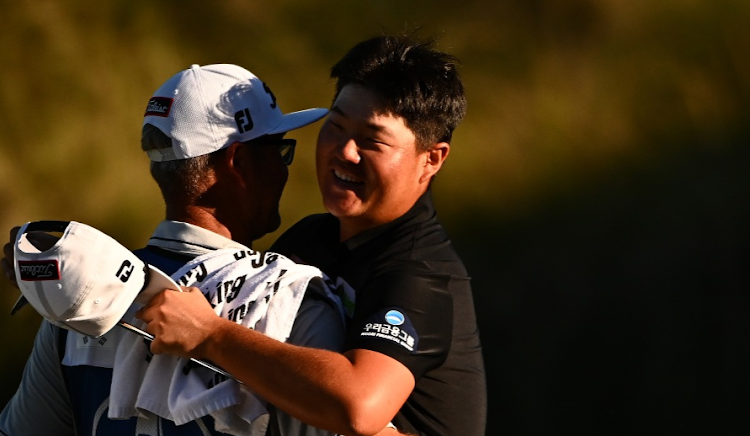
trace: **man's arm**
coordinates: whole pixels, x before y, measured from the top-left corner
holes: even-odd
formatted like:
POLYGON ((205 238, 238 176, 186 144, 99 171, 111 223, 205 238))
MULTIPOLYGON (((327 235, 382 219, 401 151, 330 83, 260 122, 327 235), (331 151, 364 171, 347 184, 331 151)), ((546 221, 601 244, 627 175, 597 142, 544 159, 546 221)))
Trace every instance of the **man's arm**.
POLYGON ((156 336, 150 348, 155 353, 166 353, 183 357, 207 359, 222 367, 270 402, 291 415, 313 426, 348 435, 373 435, 384 429, 405 402, 415 386, 414 376, 404 365, 392 358, 377 352, 361 349, 350 350, 343 354, 326 350, 298 346, 280 342, 215 315, 205 297, 196 288, 184 288, 190 292, 162 292, 140 311, 138 316, 148 324, 147 330, 156 336))
MULTIPOLYGON (((337 308, 330 303, 325 295, 325 285, 322 279, 314 278, 308 285, 305 297, 295 318, 293 327, 287 342, 291 344, 334 351, 341 351, 344 342, 345 326, 337 308)), ((265 436, 288 436, 292 435, 307 436, 334 436, 331 432, 313 427, 293 417, 269 403, 270 419, 268 430, 265 436)))
POLYGON ((0 415, 0 430, 9 435, 34 435, 38 434, 75 435, 72 410, 64 380, 62 375, 56 336, 58 330, 49 323, 43 320, 37 335, 32 353, 26 364, 21 385, 0 415))

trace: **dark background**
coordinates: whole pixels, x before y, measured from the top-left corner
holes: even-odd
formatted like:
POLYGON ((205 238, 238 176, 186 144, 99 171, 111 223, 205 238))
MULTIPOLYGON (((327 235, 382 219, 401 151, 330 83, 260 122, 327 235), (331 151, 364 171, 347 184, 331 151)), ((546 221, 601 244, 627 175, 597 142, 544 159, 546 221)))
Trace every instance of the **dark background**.
MULTIPOLYGON (((91 4, 0 0, 0 230, 37 219, 73 219, 95 226, 133 249, 143 245, 164 211, 138 144, 143 111, 150 95, 168 77, 194 63, 238 63, 268 82, 284 111, 328 106, 334 90, 327 70, 353 44, 366 37, 418 28, 419 35, 440 37, 438 46, 460 57, 469 103, 467 118, 455 134, 450 158, 436 181, 435 197, 440 215, 472 275, 487 368, 489 397, 487 435, 627 434, 748 434, 750 430, 750 277, 750 99, 750 2, 739 0, 578 0, 450 1, 398 0, 225 1, 221 2, 118 0, 91 4)), ((322 211, 314 180, 313 151, 318 125, 299 130, 297 156, 282 203, 282 231, 305 214, 322 211)), ((5 403, 16 388, 40 318, 32 310, 14 316, 1 316, 0 403, 5 403)), ((0 282, 0 313, 9 311, 19 292, 0 282)), ((266 249, 278 232, 261 239, 255 248, 266 249)))

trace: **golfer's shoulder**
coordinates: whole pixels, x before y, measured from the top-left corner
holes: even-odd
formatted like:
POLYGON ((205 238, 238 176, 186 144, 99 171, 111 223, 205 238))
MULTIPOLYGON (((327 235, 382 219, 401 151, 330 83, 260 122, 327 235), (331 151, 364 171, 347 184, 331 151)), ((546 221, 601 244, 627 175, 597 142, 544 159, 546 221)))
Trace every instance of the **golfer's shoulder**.
POLYGON ((328 234, 336 231, 338 224, 335 218, 329 214, 314 214, 303 218, 292 226, 282 234, 270 248, 270 251, 272 251, 287 255, 295 252, 298 247, 303 246, 308 246, 312 244, 316 244, 328 234))

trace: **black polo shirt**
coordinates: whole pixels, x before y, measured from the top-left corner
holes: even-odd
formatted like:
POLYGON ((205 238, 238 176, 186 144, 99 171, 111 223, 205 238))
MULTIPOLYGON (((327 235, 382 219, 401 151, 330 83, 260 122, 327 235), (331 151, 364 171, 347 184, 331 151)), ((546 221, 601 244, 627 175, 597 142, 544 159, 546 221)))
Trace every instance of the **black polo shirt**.
POLYGON ((417 385, 393 422, 400 430, 422 435, 461 436, 484 436, 486 417, 486 393, 485 372, 469 277, 447 234, 437 220, 429 190, 405 215, 387 224, 361 233, 340 244, 338 219, 329 214, 307 216, 283 234, 271 249, 320 268, 331 277, 341 277, 356 290, 356 303, 353 317, 348 327, 345 349, 368 349, 388 355, 405 365, 414 375, 417 385))

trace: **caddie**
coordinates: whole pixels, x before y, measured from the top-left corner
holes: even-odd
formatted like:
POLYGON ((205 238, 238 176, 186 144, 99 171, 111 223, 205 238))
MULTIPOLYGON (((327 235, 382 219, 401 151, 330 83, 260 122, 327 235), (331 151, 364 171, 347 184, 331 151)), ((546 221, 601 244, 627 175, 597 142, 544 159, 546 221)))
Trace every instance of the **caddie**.
MULTIPOLYGON (((278 288, 289 285, 284 280, 305 268, 277 258, 265 257, 251 248, 253 241, 280 226, 279 203, 296 143, 285 134, 324 118, 327 109, 310 109, 283 115, 269 87, 252 73, 236 65, 222 64, 201 66, 194 65, 170 78, 149 98, 143 122, 142 147, 151 160, 151 173, 162 193, 165 204, 165 220, 159 223, 145 248, 134 251, 140 261, 199 287, 203 277, 194 273, 219 256, 256 264, 269 273, 254 285, 270 303, 257 318, 251 318, 251 300, 227 302, 242 285, 253 282, 254 274, 217 277, 212 290, 202 288, 200 297, 218 309, 213 314, 248 329, 249 322, 282 332, 277 340, 322 349, 338 349, 344 337, 341 312, 326 295, 323 279, 314 273, 303 278, 302 299, 284 303, 284 314, 293 313, 291 326, 273 317, 278 288)), ((108 325, 92 329, 91 307, 81 312, 53 310, 41 312, 56 323, 43 320, 20 387, 0 415, 0 433, 7 435, 179 436, 232 435, 326 435, 330 433, 303 424, 266 403, 265 418, 253 421, 233 421, 246 402, 240 400, 255 393, 219 377, 215 383, 233 395, 231 404, 219 403, 228 397, 205 385, 205 395, 213 395, 211 401, 194 401, 194 390, 187 396, 170 381, 169 371, 152 373, 153 366, 174 364, 175 360, 152 355, 139 337, 123 329, 109 327, 119 322, 120 312, 107 314, 108 325), (118 373, 113 368, 125 361, 129 362, 128 371, 118 373), (201 408, 206 404, 217 405, 210 414, 201 408), (148 390, 161 383, 165 388, 148 390), (129 348, 121 345, 130 340, 129 348)), ((4 247, 3 268, 8 271, 24 231, 4 247)), ((86 226, 69 224, 58 244, 68 246, 73 236, 86 230, 86 226)), ((33 277, 22 277, 18 268, 17 280, 29 280, 29 298, 45 308, 33 289, 39 284, 33 277)), ((144 282, 143 272, 132 269, 137 260, 129 259, 130 264, 110 274, 132 274, 144 282)), ((73 270, 59 269, 59 285, 68 290, 73 270)), ((111 271, 103 266, 78 271, 83 278, 111 271)), ((49 251, 35 261, 52 259, 49 251)), ((91 297, 84 300, 93 305, 91 297)))

